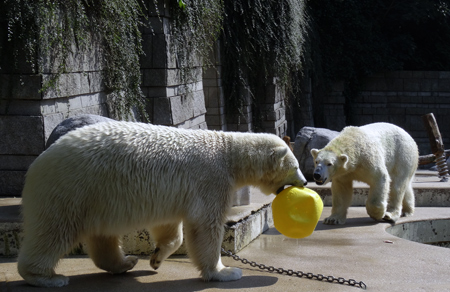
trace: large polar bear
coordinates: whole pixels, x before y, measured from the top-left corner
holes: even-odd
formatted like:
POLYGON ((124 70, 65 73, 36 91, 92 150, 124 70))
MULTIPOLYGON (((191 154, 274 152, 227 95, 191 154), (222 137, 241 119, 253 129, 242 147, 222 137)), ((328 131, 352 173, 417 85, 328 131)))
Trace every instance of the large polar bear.
POLYGON ((397 221, 401 215, 408 216, 413 215, 415 202, 412 184, 412 179, 418 165, 418 149, 417 145, 410 135, 402 129, 389 123, 376 123, 358 127, 346 127, 337 137, 333 139, 321 150, 314 149, 310 150, 316 164, 313 176, 317 184, 321 185, 332 181, 331 189, 332 195, 332 207, 331 216, 324 220, 324 224, 344 224, 346 220, 347 210, 351 203, 353 191, 352 184, 353 180, 361 181, 367 183, 370 187, 368 198, 366 204, 366 209, 369 215, 376 220, 397 221))
POLYGON ((297 160, 284 141, 275 135, 210 131, 204 130, 188 130, 130 122, 111 122, 91 125, 74 130, 61 137, 35 160, 28 170, 22 198, 24 222, 24 238, 18 260, 18 271, 29 284, 48 287, 68 285, 68 277, 55 274, 54 268, 59 260, 76 242, 83 241, 87 243, 89 255, 98 267, 112 273, 121 273, 133 268, 137 261, 137 257, 124 255, 119 246, 119 236, 134 228, 148 227, 157 245, 149 264, 155 269, 182 244, 182 226, 185 230, 188 253, 205 280, 229 281, 241 278, 242 272, 239 268, 226 267, 221 263, 220 252, 227 210, 231 207, 232 193, 244 185, 256 185, 266 194, 275 193, 284 185, 304 186, 307 182, 299 169, 297 160))

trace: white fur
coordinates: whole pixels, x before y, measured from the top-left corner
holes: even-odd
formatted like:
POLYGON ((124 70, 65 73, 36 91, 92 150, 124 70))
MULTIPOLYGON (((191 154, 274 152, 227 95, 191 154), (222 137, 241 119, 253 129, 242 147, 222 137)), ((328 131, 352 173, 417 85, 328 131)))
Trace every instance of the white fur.
POLYGON ((376 220, 383 219, 396 222, 400 216, 411 216, 414 211, 414 195, 411 182, 418 165, 418 149, 417 145, 410 135, 402 129, 394 125, 386 123, 376 123, 358 127, 346 127, 341 134, 332 140, 322 150, 312 149, 311 153, 315 161, 315 167, 314 178, 319 185, 332 181, 332 215, 324 220, 324 224, 344 224, 346 220, 347 210, 351 203, 353 191, 352 186, 353 179, 367 183, 370 187, 369 195, 366 204, 366 208, 369 215, 376 220))
POLYGON ((74 244, 82 240, 87 241, 89 254, 98 267, 112 273, 121 273, 133 268, 137 261, 136 257, 125 257, 119 246, 119 236, 134 228, 148 227, 158 246, 150 261, 151 267, 156 268, 182 244, 182 226, 185 230, 188 252, 193 262, 201 272, 204 280, 230 281, 239 279, 242 274, 241 269, 224 267, 221 262, 220 253, 226 211, 230 208, 232 193, 244 185, 254 185, 259 187, 267 194, 273 193, 283 185, 303 186, 306 182, 298 167, 298 162, 283 140, 274 135, 209 131, 203 130, 187 130, 137 123, 114 122, 94 124, 69 132, 38 157, 28 170, 22 197, 25 235, 18 261, 18 269, 23 278, 32 285, 51 287, 67 285, 68 279, 53 272, 57 262, 74 244))

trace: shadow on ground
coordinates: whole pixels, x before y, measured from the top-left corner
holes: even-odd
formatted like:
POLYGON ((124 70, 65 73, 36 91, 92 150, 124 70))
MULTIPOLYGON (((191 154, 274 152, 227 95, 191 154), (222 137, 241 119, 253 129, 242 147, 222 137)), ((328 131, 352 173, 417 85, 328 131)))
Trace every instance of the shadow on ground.
MULTIPOLYGON (((132 271, 121 275, 113 275, 105 273, 98 273, 70 276, 70 280, 69 285, 61 288, 45 288, 45 291, 58 291, 62 292, 75 291, 91 292, 104 291, 112 292, 119 291, 172 291, 187 292, 200 291, 213 288, 217 288, 225 290, 230 289, 239 290, 249 288, 267 287, 277 284, 278 277, 268 276, 244 276, 240 281, 226 282, 204 282, 199 278, 195 278, 152 282, 152 277, 157 272, 147 271, 132 271)), ((33 287, 28 285, 23 281, 16 281, 0 284, 0 291, 31 292, 43 291, 42 288, 33 287)))

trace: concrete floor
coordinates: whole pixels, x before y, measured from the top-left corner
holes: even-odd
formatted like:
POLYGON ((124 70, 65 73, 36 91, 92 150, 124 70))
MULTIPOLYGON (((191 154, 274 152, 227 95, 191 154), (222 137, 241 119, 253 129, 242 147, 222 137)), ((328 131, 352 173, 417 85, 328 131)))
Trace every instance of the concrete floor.
MULTIPOLYGON (((237 255, 268 266, 350 279, 365 282, 368 291, 450 291, 450 249, 417 243, 395 237, 386 232, 389 223, 377 223, 368 217, 364 207, 351 207, 346 225, 334 226, 323 225, 320 221, 313 235, 304 239, 293 239, 287 238, 271 228, 237 255)), ((134 269, 123 275, 111 275, 96 268, 87 256, 64 258, 56 271, 70 277, 70 284, 64 288, 40 289, 27 285, 16 272, 16 258, 0 258, 0 291, 87 291, 112 291, 217 291, 221 290, 258 291, 362 291, 362 289, 338 284, 265 272, 233 260, 229 257, 222 257, 225 265, 243 268, 243 279, 232 282, 204 282, 200 280, 198 272, 186 256, 170 257, 157 272, 151 269, 147 258, 142 258, 134 269)), ((402 218, 400 222, 425 220, 443 218, 450 218, 450 208, 416 208, 416 214, 410 218, 402 218)), ((331 207, 325 207, 321 220, 331 213, 331 207)))

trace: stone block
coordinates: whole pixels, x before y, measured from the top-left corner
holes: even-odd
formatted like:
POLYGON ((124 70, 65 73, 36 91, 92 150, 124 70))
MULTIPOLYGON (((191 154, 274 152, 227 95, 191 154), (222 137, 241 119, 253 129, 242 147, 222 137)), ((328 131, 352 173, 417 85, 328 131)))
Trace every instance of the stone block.
POLYGON ((140 67, 143 68, 153 68, 153 62, 152 64, 153 58, 153 35, 147 34, 148 35, 143 35, 142 46, 143 51, 143 55, 140 56, 140 67))
POLYGON ((159 87, 165 86, 167 85, 166 78, 167 74, 165 69, 144 69, 143 78, 143 82, 142 86, 147 86, 154 87, 152 86, 159 87))
POLYGON ((205 102, 207 107, 213 107, 218 108, 225 105, 224 104, 223 93, 221 89, 217 87, 209 87, 205 96, 205 102))
POLYGON ((83 107, 81 101, 81 96, 73 96, 68 98, 69 106, 69 110, 73 110, 82 108, 83 107))
POLYGON ((43 94, 43 99, 50 99, 58 97, 64 97, 90 93, 89 78, 87 73, 67 73, 65 74, 61 74, 58 79, 54 74, 44 74, 43 78, 44 82, 48 82, 54 78, 56 78, 55 82, 55 88, 51 87, 46 90, 43 94))
POLYGON ((1 169, 4 171, 26 171, 30 165, 36 158, 38 156, 18 155, 0 155, 0 161, 1 169))
POLYGON ((207 110, 206 115, 214 116, 215 115, 220 115, 224 112, 223 107, 208 107, 207 110))
POLYGON ((104 84, 102 72, 89 72, 88 75, 89 92, 92 93, 100 92, 105 90, 105 84, 104 84))
POLYGON ((69 98, 58 98, 54 100, 55 102, 56 112, 61 113, 66 113, 68 116, 69 110, 69 98))
POLYGON ((152 68, 161 68, 176 69, 176 60, 175 56, 172 52, 170 47, 171 37, 169 34, 155 34, 152 38, 152 53, 151 57, 152 63, 152 68))
MULTIPOLYGON (((410 104, 412 105, 421 104, 422 102, 423 101, 421 96, 412 96, 408 94, 404 93, 403 94, 403 95, 398 97, 398 102, 405 104, 410 104)), ((417 94, 416 92, 415 94, 417 94)))
POLYGON ((54 98, 49 100, 45 100, 41 101, 40 110, 42 115, 48 115, 56 113, 56 106, 54 98))
POLYGON ((47 141, 55 127, 65 119, 65 117, 63 113, 54 113, 56 114, 52 114, 44 116, 43 115, 44 129, 44 133, 45 141, 47 141))
POLYGON ((106 102, 106 94, 102 92, 98 93, 82 95, 80 96, 81 104, 82 108, 85 108, 101 104, 106 102))
POLYGON ((33 116, 37 116, 41 114, 40 105, 41 104, 40 100, 24 100, 10 99, 6 100, 4 99, 0 99, 0 115, 16 115, 33 116))
POLYGON ((0 99, 24 99, 41 100, 41 94, 39 91, 41 88, 42 77, 39 75, 18 75, 0 74, 0 99))
POLYGON ((193 108, 193 115, 195 116, 204 115, 206 112, 205 102, 203 90, 200 90, 193 93, 193 104, 192 102, 193 108))
POLYGON ((153 98, 153 124, 170 125, 174 125, 172 117, 171 102, 170 97, 160 97, 156 98, 153 98))
POLYGON ((212 129, 211 127, 217 127, 222 125, 221 120, 222 122, 221 116, 217 115, 206 115, 206 121, 209 128, 212 129))
POLYGON ((450 71, 439 71, 438 74, 439 74, 439 78, 442 79, 450 79, 450 71))
POLYGON ((438 86, 438 91, 444 91, 449 92, 450 90, 450 78, 446 79, 439 79, 438 86))
POLYGON ((208 78, 203 80, 203 86, 206 87, 221 87, 222 85, 222 79, 214 79, 208 78))
POLYGON ((196 117, 195 117, 189 120, 189 128, 192 129, 207 129, 207 125, 205 117, 205 115, 201 115, 196 117))
POLYGON ((437 79, 420 79, 420 90, 423 91, 431 92, 432 91, 438 91, 439 89, 439 80, 437 79))
POLYGON ((5 155, 9 154, 14 155, 39 155, 44 150, 43 121, 42 116, 0 116, 0 138, 0 155, 5 155))
POLYGON ((189 96, 175 96, 170 98, 170 102, 171 106, 173 123, 175 125, 182 123, 191 118, 194 117, 193 110, 193 98, 188 95, 189 96))
POLYGON ((420 89, 420 79, 416 78, 407 78, 409 79, 404 79, 404 83, 403 88, 405 91, 419 91, 420 89))
MULTIPOLYGON (((92 114, 96 115, 105 116, 109 115, 109 112, 107 104, 102 104, 98 105, 94 105, 86 108, 82 108, 73 110, 70 110, 68 114, 64 112, 64 118, 67 118, 79 115, 86 114, 92 114)), ((133 115, 132 119, 135 118, 133 115)))
POLYGON ((8 171, 0 170, 0 195, 3 196, 19 196, 21 195, 24 184, 26 171, 8 171))
POLYGON ((146 96, 151 98, 152 97, 168 97, 175 96, 178 86, 172 86, 168 87, 147 87, 146 89, 147 93, 146 96))
POLYGON ((219 78, 219 74, 217 68, 215 67, 207 67, 203 72, 203 79, 215 79, 219 78))

